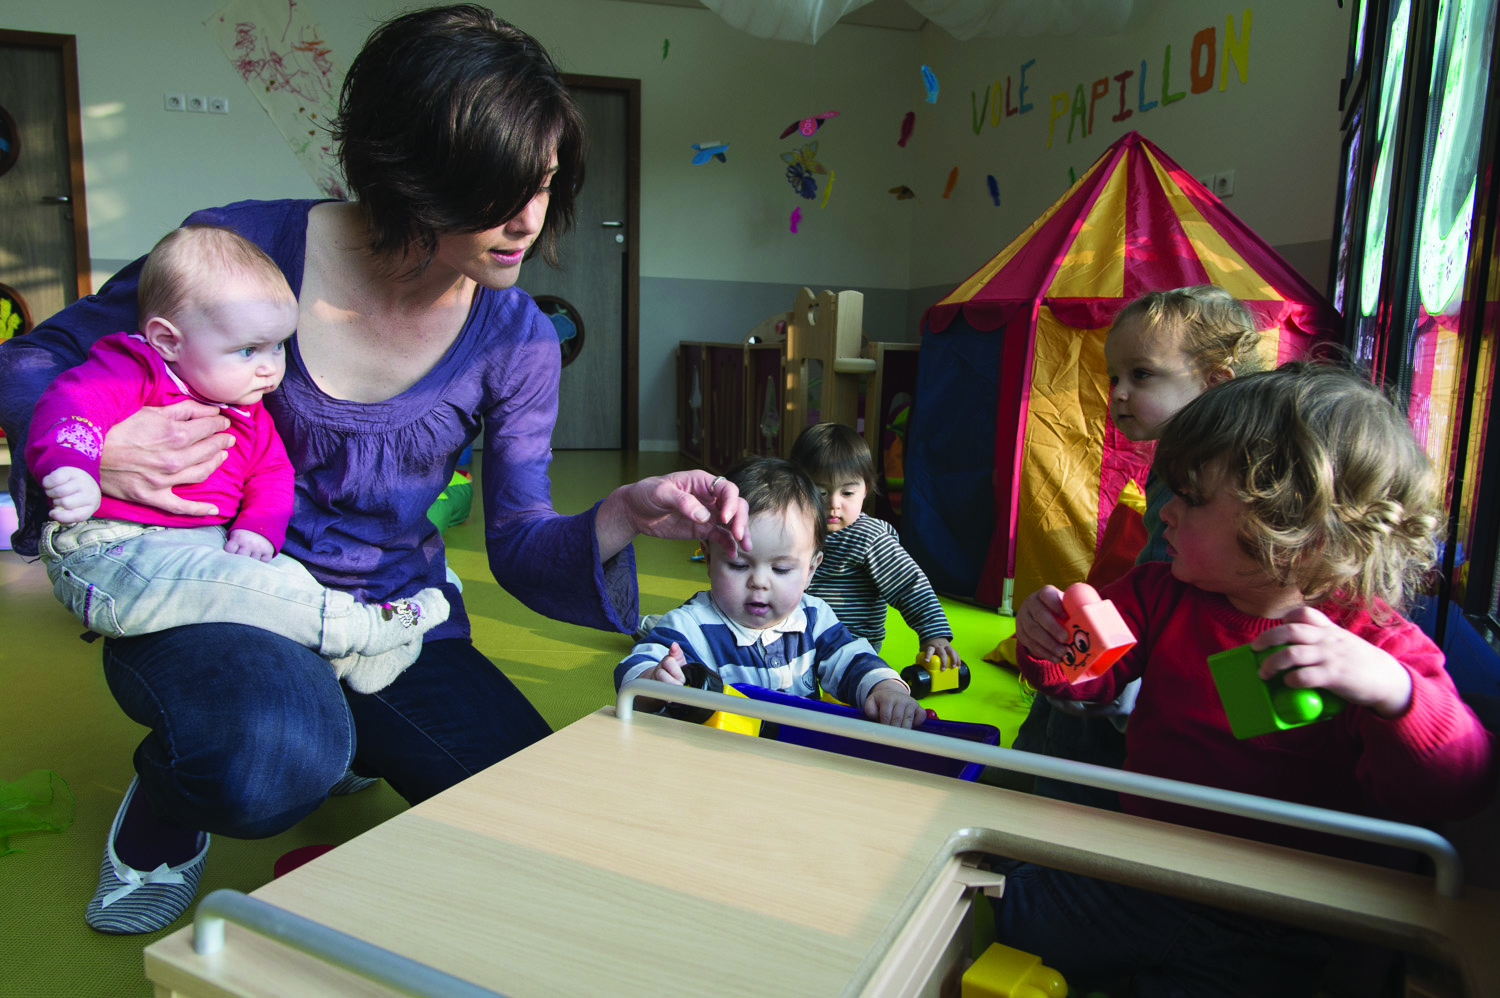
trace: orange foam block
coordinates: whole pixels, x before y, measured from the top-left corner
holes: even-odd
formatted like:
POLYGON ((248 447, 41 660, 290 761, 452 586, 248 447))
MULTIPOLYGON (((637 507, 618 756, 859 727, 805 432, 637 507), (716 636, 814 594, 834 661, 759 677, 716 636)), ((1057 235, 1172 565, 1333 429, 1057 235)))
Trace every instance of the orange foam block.
POLYGON ((1104 673, 1127 651, 1136 644, 1136 639, 1110 600, 1102 599, 1092 586, 1082 582, 1071 585, 1064 593, 1063 602, 1065 612, 1064 625, 1069 631, 1068 645, 1061 665, 1070 683, 1078 683, 1096 678, 1104 673))

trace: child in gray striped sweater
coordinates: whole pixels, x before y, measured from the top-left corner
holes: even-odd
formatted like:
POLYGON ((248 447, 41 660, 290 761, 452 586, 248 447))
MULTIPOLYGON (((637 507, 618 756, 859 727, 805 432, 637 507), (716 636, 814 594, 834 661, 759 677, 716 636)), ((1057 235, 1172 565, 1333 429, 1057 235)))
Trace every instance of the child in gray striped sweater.
POLYGON ((825 500, 828 532, 823 559, 807 591, 827 602, 850 631, 867 639, 878 652, 884 639, 887 605, 894 606, 920 640, 915 662, 925 665, 936 654, 941 668, 957 668, 962 660, 952 644, 953 631, 927 577, 902 546, 893 525, 861 512, 866 497, 877 488, 872 457, 866 442, 853 428, 837 423, 821 423, 804 430, 795 441, 789 458, 810 476, 825 500))

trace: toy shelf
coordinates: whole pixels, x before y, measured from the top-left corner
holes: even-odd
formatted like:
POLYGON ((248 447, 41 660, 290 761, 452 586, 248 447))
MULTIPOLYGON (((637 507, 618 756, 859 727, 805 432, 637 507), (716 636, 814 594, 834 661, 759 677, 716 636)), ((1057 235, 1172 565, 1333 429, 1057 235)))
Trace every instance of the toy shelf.
POLYGON ((917 344, 865 342, 862 335, 863 297, 858 291, 814 293, 804 287, 790 311, 769 316, 738 342, 681 341, 677 356, 677 406, 679 451, 686 459, 717 473, 748 455, 785 456, 801 430, 818 422, 839 422, 860 429, 878 462, 891 401, 898 392, 914 392, 917 344))

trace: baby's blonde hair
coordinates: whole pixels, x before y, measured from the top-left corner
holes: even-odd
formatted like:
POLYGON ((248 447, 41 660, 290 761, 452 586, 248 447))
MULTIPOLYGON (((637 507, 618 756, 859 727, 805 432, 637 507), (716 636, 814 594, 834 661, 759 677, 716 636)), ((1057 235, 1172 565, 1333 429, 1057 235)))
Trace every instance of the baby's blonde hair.
POLYGON ((1167 423, 1155 454, 1155 469, 1166 485, 1192 503, 1219 482, 1248 506, 1238 526, 1239 544, 1278 585, 1297 585, 1307 600, 1368 609, 1378 620, 1407 607, 1436 558, 1441 518, 1435 477, 1403 414, 1369 380, 1347 369, 1315 362, 1292 362, 1272 370, 1229 379, 1194 399, 1167 423))
POLYGON ((1258 349, 1260 338, 1249 308, 1219 285, 1206 284, 1144 294, 1128 304, 1115 316, 1112 329, 1131 321, 1139 322, 1146 332, 1169 330, 1181 333, 1185 352, 1205 376, 1225 368, 1237 376, 1261 369, 1262 364, 1258 349))
POLYGON ((254 243, 230 229, 217 226, 195 224, 183 226, 168 233, 153 248, 142 268, 137 288, 139 321, 142 328, 149 319, 160 317, 175 322, 184 310, 191 307, 208 308, 216 304, 226 274, 233 274, 258 285, 273 300, 295 304, 296 300, 280 267, 254 243))

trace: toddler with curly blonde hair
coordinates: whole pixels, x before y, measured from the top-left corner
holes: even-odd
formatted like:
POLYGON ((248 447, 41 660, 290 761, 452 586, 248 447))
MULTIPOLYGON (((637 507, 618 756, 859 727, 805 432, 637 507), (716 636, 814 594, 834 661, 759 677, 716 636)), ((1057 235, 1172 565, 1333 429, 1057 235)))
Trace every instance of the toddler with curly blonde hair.
MULTIPOLYGON (((1434 475, 1401 413, 1367 379, 1337 366, 1300 362, 1226 381, 1189 402, 1164 426, 1154 469, 1173 494, 1162 513, 1171 562, 1144 563, 1104 590, 1139 641, 1107 674, 1072 686, 1061 666, 1066 638, 1060 591, 1048 585, 1027 598, 1016 615, 1021 671, 1037 688, 1054 697, 1109 701, 1124 684, 1148 673, 1126 733, 1126 770, 1350 812, 1420 822, 1460 817, 1484 807, 1495 785, 1492 738, 1458 696, 1437 645, 1401 614, 1434 560, 1440 519, 1434 475), (1206 661, 1208 655, 1245 644, 1262 653, 1261 678, 1280 676, 1288 687, 1330 690, 1349 705, 1329 720, 1240 740, 1233 735, 1206 661)), ((1025 863, 1013 867, 996 910, 998 938, 1042 957, 1076 983, 1131 976, 1135 993, 1291 994, 1296 981, 1315 988, 1328 947, 1320 936, 1025 863), (1078 911, 1098 914, 1081 932, 1078 911)), ((1369 861, 1389 859, 1367 845, 1122 794, 1127 813, 1369 861)))

